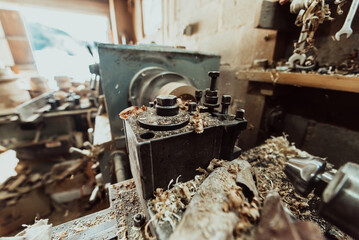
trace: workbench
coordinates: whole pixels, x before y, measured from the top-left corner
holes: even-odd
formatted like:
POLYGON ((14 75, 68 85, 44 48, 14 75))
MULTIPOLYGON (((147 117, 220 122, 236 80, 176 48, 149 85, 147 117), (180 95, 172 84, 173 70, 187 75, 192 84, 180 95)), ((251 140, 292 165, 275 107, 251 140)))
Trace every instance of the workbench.
POLYGON ((256 145, 265 103, 265 96, 273 96, 273 91, 276 86, 285 86, 306 87, 310 88, 331 90, 349 93, 359 93, 359 77, 352 75, 347 75, 321 74, 314 72, 309 73, 299 72, 278 71, 274 69, 264 70, 258 70, 248 69, 239 71, 235 74, 238 81, 244 81, 248 83, 245 109, 247 109, 246 118, 249 124, 247 130, 243 132, 242 137, 246 139, 244 149, 252 148, 256 145))
POLYGON ((273 85, 277 84, 290 85, 302 87, 309 87, 327 89, 341 91, 352 92, 359 93, 359 77, 352 75, 342 75, 326 74, 310 73, 288 72, 281 72, 274 70, 268 71, 248 70, 244 70, 236 73, 237 79, 242 80, 253 82, 272 83, 273 85))

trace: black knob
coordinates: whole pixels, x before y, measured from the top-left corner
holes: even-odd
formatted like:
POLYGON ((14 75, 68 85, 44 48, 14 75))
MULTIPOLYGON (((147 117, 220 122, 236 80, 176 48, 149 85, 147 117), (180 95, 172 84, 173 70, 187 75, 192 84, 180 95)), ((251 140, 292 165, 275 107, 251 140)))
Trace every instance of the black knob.
POLYGON ((156 97, 157 101, 157 104, 161 106, 172 106, 176 104, 177 102, 177 97, 173 95, 160 95, 156 97))
POLYGON ((55 99, 51 98, 47 100, 47 103, 50 104, 52 110, 55 110, 57 106, 56 107, 56 103, 55 99))
POLYGON ((209 73, 208 71, 208 76, 211 77, 211 81, 210 90, 214 91, 216 88, 216 83, 217 79, 220 75, 220 72, 218 71, 210 71, 209 73))
POLYGON ((137 213, 133 218, 135 228, 136 227, 142 227, 144 225, 145 221, 145 216, 141 213, 137 213))
POLYGON ((149 107, 153 108, 155 105, 155 103, 153 102, 149 102, 149 107))
POLYGON ((177 103, 177 97, 173 95, 159 95, 156 99, 157 104, 156 105, 156 111, 157 115, 162 116, 172 116, 177 115, 179 111, 179 107, 177 103))
POLYGON ((195 96, 197 104, 200 104, 201 103, 201 99, 203 95, 203 91, 199 90, 196 90, 195 92, 195 96))
POLYGON ((55 99, 55 102, 57 107, 61 106, 61 100, 59 99, 55 99))
POLYGON ((80 105, 80 96, 79 95, 75 95, 73 99, 74 99, 75 106, 76 105, 80 105))
POLYGON ((236 111, 236 115, 235 119, 239 120, 243 120, 244 118, 245 110, 243 109, 237 109, 236 111))
POLYGON ((222 103, 221 101, 222 106, 222 110, 221 113, 223 114, 227 114, 228 112, 228 106, 230 105, 231 101, 231 96, 229 95, 223 95, 222 98, 222 103))
POLYGON ((189 102, 188 105, 188 111, 191 113, 196 111, 197 104, 194 102, 189 102))

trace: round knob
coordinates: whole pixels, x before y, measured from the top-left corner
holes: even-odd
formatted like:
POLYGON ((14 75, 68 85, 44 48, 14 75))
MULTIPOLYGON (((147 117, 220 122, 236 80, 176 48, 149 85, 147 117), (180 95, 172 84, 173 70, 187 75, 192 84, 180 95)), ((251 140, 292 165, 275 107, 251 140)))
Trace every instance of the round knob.
POLYGON ((223 114, 227 114, 228 112, 228 106, 230 105, 231 101, 231 96, 229 95, 223 95, 222 98, 222 103, 221 101, 222 106, 222 110, 221 113, 223 114))
POLYGON ((135 227, 139 227, 143 226, 143 223, 144 225, 146 218, 145 220, 145 216, 141 213, 137 213, 133 218, 134 224, 135 227))
POLYGON ((157 104, 156 105, 156 111, 157 115, 162 116, 172 116, 177 115, 179 111, 179 107, 177 103, 177 97, 173 95, 159 95, 156 99, 157 104))
POLYGON ((191 114, 191 112, 195 112, 196 110, 197 104, 194 102, 189 102, 188 105, 188 110, 191 114))
POLYGON ((236 113, 235 119, 240 120, 244 119, 245 111, 244 109, 238 109, 237 108, 236 113))
POLYGON ((173 95, 160 95, 156 97, 157 101, 157 104, 161 106, 172 106, 176 104, 177 104, 177 97, 173 95))

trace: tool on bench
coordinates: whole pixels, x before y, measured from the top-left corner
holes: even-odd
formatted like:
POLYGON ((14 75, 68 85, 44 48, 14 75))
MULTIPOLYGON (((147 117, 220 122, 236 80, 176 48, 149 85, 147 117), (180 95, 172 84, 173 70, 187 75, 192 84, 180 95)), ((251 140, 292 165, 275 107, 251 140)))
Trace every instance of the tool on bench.
POLYGON ((322 199, 319 210, 320 215, 331 223, 335 225, 348 234, 357 239, 359 238, 359 230, 358 226, 359 220, 359 165, 354 163, 349 162, 342 166, 339 170, 326 168, 327 164, 325 160, 318 158, 294 158, 287 161, 284 171, 288 178, 294 186, 296 192, 304 197, 314 190, 314 193, 322 199))

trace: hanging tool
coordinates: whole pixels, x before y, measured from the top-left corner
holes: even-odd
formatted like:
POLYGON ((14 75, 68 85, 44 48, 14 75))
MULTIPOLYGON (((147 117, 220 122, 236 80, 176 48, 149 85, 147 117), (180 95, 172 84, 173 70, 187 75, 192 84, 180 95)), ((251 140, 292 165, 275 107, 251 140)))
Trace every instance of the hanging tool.
POLYGON ((335 38, 338 41, 340 41, 340 37, 345 34, 347 39, 348 38, 352 35, 353 31, 351 27, 352 22, 357 11, 358 6, 359 4, 359 0, 353 0, 348 14, 344 23, 344 24, 340 30, 336 33, 335 38))
MULTIPOLYGON (((297 43, 296 48, 293 54, 289 59, 288 61, 290 68, 294 68, 295 67, 295 63, 299 61, 299 65, 303 65, 307 57, 305 53, 302 52, 304 51, 306 44, 306 40, 308 36, 308 31, 310 27, 311 24, 310 21, 306 21, 308 22, 303 22, 303 23, 300 35, 297 43)), ((306 12, 305 11, 303 8, 298 15, 302 15, 306 12)))

